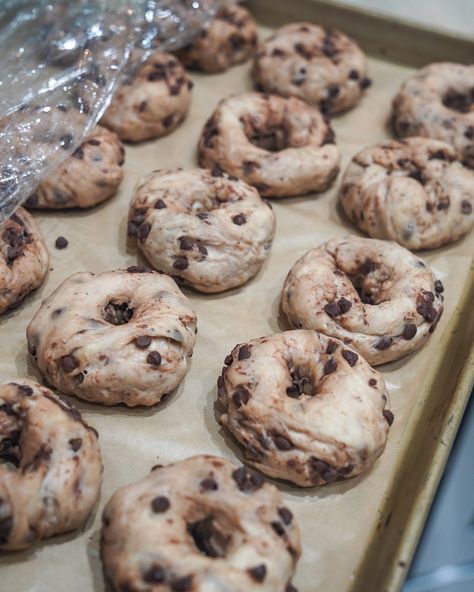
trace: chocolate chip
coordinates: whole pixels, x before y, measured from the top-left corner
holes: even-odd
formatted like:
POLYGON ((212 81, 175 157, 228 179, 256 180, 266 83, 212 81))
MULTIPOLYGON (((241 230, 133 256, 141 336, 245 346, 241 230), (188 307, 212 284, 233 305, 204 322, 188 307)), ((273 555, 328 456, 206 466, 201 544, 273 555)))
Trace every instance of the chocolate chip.
POLYGON ((154 272, 150 269, 146 267, 142 266, 130 266, 125 270, 129 273, 152 273, 154 272))
POLYGON ((203 479, 200 483, 200 485, 203 491, 213 491, 218 490, 218 485, 216 481, 211 477, 207 477, 209 478, 203 479))
POLYGON ((66 373, 70 373, 71 372, 78 367, 79 364, 73 356, 67 355, 68 356, 64 356, 60 359, 60 363, 62 368, 66 373))
POLYGON ((444 287, 441 281, 440 280, 436 280, 434 284, 434 288, 437 293, 443 293, 444 291, 444 287))
POLYGON ((138 237, 138 228, 134 222, 130 221, 127 226, 127 233, 129 237, 138 237))
POLYGON ((193 576, 187 576, 171 581, 170 585, 172 592, 188 592, 192 589, 193 581, 193 576))
POLYGON ((283 521, 285 525, 290 525, 292 521, 293 517, 292 513, 289 509, 285 507, 280 507, 282 508, 278 508, 278 513, 283 521))
POLYGON ((234 392, 232 396, 232 399, 234 403, 237 407, 241 407, 243 405, 247 404, 250 398, 250 394, 248 390, 246 388, 242 387, 238 387, 234 392))
POLYGON ((232 364, 233 360, 233 356, 231 355, 227 355, 224 361, 224 363, 226 366, 230 366, 232 364))
POLYGON ((343 351, 342 349, 342 355, 349 365, 349 366, 353 367, 356 363, 358 359, 358 355, 354 352, 353 351, 344 349, 343 351))
POLYGON ((340 309, 337 303, 335 302, 330 302, 324 306, 324 311, 332 318, 338 316, 340 313, 340 309))
POLYGON ((18 389, 22 395, 28 396, 32 396, 33 394, 33 390, 30 386, 26 385, 18 385, 18 389))
MULTIPOLYGON (((166 77, 166 72, 163 70, 158 69, 158 70, 153 71, 147 76, 148 81, 152 82, 160 80, 164 80, 166 77)), ((163 65, 159 64, 154 64, 155 68, 159 68, 163 65)))
POLYGON ((392 338, 388 336, 384 336, 379 339, 375 345, 374 344, 375 349, 380 350, 380 351, 388 349, 392 344, 392 338))
POLYGON ((365 78, 360 81, 360 85, 359 83, 361 89, 364 90, 371 86, 372 84, 372 80, 368 78, 365 78))
POLYGON ((334 84, 335 85, 330 85, 327 90, 330 98, 336 98, 340 93, 340 88, 339 86, 334 84))
POLYGON ((72 153, 72 157, 76 158, 77 159, 83 159, 84 153, 83 149, 80 147, 79 147, 72 153))
POLYGON ((98 140, 94 139, 90 139, 89 141, 88 139, 88 143, 91 145, 95 146, 99 146, 101 142, 98 140))
POLYGON ((468 126, 468 127, 464 133, 464 137, 465 137, 468 139, 474 139, 474 126, 468 126))
POLYGON ((156 564, 152 564, 143 574, 143 582, 151 584, 159 584, 164 582, 165 578, 165 573, 163 569, 160 565, 156 564))
POLYGON ((82 444, 82 438, 74 438, 69 440, 69 444, 71 448, 74 452, 76 452, 81 448, 82 444))
POLYGON ((168 498, 164 496, 158 496, 154 498, 153 498, 151 502, 151 507, 153 512, 156 513, 162 513, 166 512, 169 508, 170 507, 170 503, 168 498))
POLYGON ((136 338, 135 341, 136 346, 140 348, 146 348, 151 344, 152 340, 150 336, 146 335, 141 335, 136 338))
POLYGON ((148 223, 142 223, 138 228, 138 238, 142 239, 146 238, 149 234, 151 229, 151 225, 148 223))
POLYGON ((338 305, 340 310, 340 314, 344 314, 345 313, 351 308, 352 304, 350 301, 343 297, 341 297, 337 302, 338 305))
POLYGON ((273 436, 273 440, 275 444, 275 445, 279 450, 286 451, 290 450, 294 447, 290 440, 285 437, 281 435, 278 434, 273 436))
POLYGON ((160 366, 161 364, 162 358, 160 353, 156 351, 152 351, 148 353, 146 360, 148 364, 156 366, 160 366))
POLYGON ((58 249, 65 249, 68 245, 69 244, 67 239, 65 237, 61 236, 57 238, 55 242, 55 247, 58 249))
POLYGON ((158 199, 155 204, 154 208, 157 209, 163 209, 167 207, 165 203, 162 199, 158 199))
POLYGON ((433 322, 437 317, 437 313, 433 306, 431 302, 427 302, 425 301, 417 306, 416 311, 423 317, 425 321, 429 322, 433 322))
POLYGON ((383 415, 387 422, 389 426, 391 426, 394 420, 394 416, 392 412, 389 410, 387 409, 383 411, 383 415))
POLYGON ((462 214, 467 215, 471 214, 472 210, 472 204, 467 200, 463 200, 461 203, 461 212, 462 214))
POLYGON ((358 80, 360 77, 360 75, 358 71, 354 69, 353 69, 349 71, 348 78, 351 80, 358 80))
POLYGON ((323 139, 322 144, 323 145, 330 144, 334 144, 335 142, 335 136, 334 131, 330 128, 329 127, 323 139))
POLYGON ((413 339, 417 332, 417 328, 415 324, 406 324, 402 333, 402 337, 406 340, 410 340, 413 339))
POLYGON ((377 384, 377 380, 373 378, 370 378, 368 382, 369 386, 376 386, 377 384))
POLYGON ((286 587, 285 592, 298 592, 298 589, 290 582, 289 581, 286 587))
POLYGON ((324 364, 323 374, 326 375, 333 373, 337 368, 337 362, 335 358, 331 358, 324 364))
POLYGON ((251 354, 251 350, 249 346, 245 344, 239 348, 238 356, 238 360, 244 360, 250 358, 251 354))
POLYGON ((189 265, 188 261, 186 257, 185 257, 180 256, 175 259, 173 263, 173 267, 179 270, 185 270, 188 266, 189 265))
POLYGON ((265 578, 267 570, 265 565, 264 564, 260 564, 247 570, 252 579, 253 579, 257 582, 263 582, 265 578))
POLYGON ((174 115, 170 115, 162 119, 162 125, 167 129, 172 126, 172 125, 174 121, 174 115))
POLYGON ((285 530, 283 526, 280 522, 276 521, 275 521, 271 523, 271 526, 278 536, 282 536, 285 534, 285 530))
POLYGON ((338 347, 338 343, 336 341, 330 340, 329 341, 326 348, 326 353, 329 354, 333 354, 337 348, 338 347))
POLYGON ((222 375, 220 375, 217 380, 218 395, 221 397, 225 395, 226 393, 224 376, 222 375))
POLYGON ((179 245, 180 249, 185 250, 192 250, 195 243, 194 240, 188 237, 182 237, 180 240, 179 245))
POLYGON ((0 544, 6 544, 13 528, 13 516, 9 516, 0 520, 0 544))
POLYGON ((237 225, 244 225, 247 221, 246 216, 242 214, 238 214, 232 217, 232 222, 237 225))
POLYGON ((244 466, 243 466, 233 471, 232 476, 238 487, 241 491, 246 492, 252 492, 257 490, 261 488, 264 484, 264 479, 262 475, 258 473, 251 471, 244 466))

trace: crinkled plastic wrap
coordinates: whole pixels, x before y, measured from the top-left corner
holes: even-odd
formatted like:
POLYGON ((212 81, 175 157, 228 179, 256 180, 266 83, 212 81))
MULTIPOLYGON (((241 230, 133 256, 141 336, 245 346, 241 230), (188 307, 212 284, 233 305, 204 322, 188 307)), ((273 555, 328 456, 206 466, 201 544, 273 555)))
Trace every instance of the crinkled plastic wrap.
POLYGON ((14 211, 36 188, 40 181, 74 150, 97 122, 107 105, 124 70, 132 70, 150 55, 155 48, 172 49, 186 44, 204 27, 208 25, 216 10, 220 0, 4 0, 0 5, 0 132, 0 223, 10 216, 14 211))

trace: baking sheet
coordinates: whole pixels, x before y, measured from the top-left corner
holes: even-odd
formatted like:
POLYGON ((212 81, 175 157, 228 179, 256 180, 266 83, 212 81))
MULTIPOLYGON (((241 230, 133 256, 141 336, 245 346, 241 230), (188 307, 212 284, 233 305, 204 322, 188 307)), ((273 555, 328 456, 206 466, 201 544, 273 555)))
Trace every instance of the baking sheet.
MULTIPOLYGON (((26 592, 98 592, 104 590, 99 557, 99 533, 101 508, 117 488, 145 476, 153 464, 172 462, 197 453, 218 454, 233 460, 242 455, 215 421, 213 406, 216 395, 215 384, 225 356, 236 343, 286 328, 279 315, 279 295, 287 271, 301 254, 331 237, 357 232, 337 211, 335 198, 341 175, 331 190, 321 195, 273 201, 278 227, 270 258, 256 277, 244 286, 221 295, 205 296, 186 290, 197 312, 199 332, 190 368, 183 385, 160 406, 150 409, 105 408, 75 400, 87 420, 99 431, 105 470, 100 504, 82 532, 54 538, 32 550, 0 557, 2 590, 26 592)), ((400 451, 408 438, 407 426, 420 401, 423 378, 436 359, 441 337, 447 333, 448 323, 459 300, 474 251, 474 233, 452 246, 422 254, 445 284, 445 313, 429 344, 419 353, 382 367, 389 388, 395 419, 384 454, 369 474, 318 489, 304 490, 277 484, 302 529, 303 552, 294 582, 301 592, 349 590, 381 514, 385 494, 395 478, 400 451)), ((196 166, 195 148, 202 126, 220 99, 232 93, 251 88, 248 63, 218 76, 195 75, 192 107, 186 122, 168 138, 126 148, 125 177, 118 196, 91 211, 34 215, 39 220, 51 252, 51 270, 45 284, 17 310, 0 317, 0 375, 3 379, 28 376, 40 378, 34 365, 27 360, 25 328, 41 302, 64 278, 76 271, 86 270, 100 272, 137 263, 136 246, 126 238, 127 208, 135 184, 141 176, 161 167, 196 166), (70 241, 67 250, 56 251, 53 241, 62 234, 70 241)), ((384 139, 391 98, 412 69, 370 58, 370 75, 375 83, 357 108, 332 120, 342 154, 342 170, 356 150, 384 139)))

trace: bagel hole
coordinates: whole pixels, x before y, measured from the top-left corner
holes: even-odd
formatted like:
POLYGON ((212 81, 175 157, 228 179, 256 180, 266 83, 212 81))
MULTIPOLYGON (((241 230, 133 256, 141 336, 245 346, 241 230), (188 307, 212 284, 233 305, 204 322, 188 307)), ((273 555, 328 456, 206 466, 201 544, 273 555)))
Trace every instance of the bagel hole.
POLYGON ((192 538, 197 549, 204 555, 213 558, 221 558, 226 557, 227 552, 231 538, 231 534, 225 534, 221 529, 215 517, 211 515, 203 519, 193 523, 189 523, 187 529, 192 538))
POLYGON ((442 101, 444 106, 452 110, 462 113, 467 113, 473 110, 474 96, 474 87, 469 90, 465 92, 459 92, 455 90, 449 90, 443 97, 442 101))
POLYGON ((133 318, 134 309, 130 306, 130 302, 119 302, 109 301, 104 308, 103 315, 104 320, 109 323, 115 325, 122 325, 127 323, 133 318))
POLYGON ((386 290, 388 286, 386 282, 390 282, 392 275, 390 268, 383 265, 368 258, 366 258, 353 273, 343 271, 350 281, 358 294, 362 303, 372 305, 377 305, 386 300, 386 290))
POLYGON ((285 149, 290 146, 289 139, 289 131, 284 123, 280 125, 271 125, 265 126, 257 125, 255 121, 251 120, 243 120, 244 131, 247 138, 252 144, 264 150, 271 152, 277 152, 285 149))
POLYGON ((288 366, 290 376, 292 383, 288 388, 287 386, 286 394, 291 398, 299 399, 304 396, 311 397, 315 396, 317 393, 317 389, 315 385, 314 380, 309 370, 301 366, 294 366, 290 364, 288 366))
POLYGON ((23 423, 19 417, 13 412, 10 405, 6 404, 0 407, 0 424, 2 427, 2 435, 0 439, 0 464, 6 464, 11 469, 18 469, 21 461, 21 455, 20 440, 23 427, 23 423))

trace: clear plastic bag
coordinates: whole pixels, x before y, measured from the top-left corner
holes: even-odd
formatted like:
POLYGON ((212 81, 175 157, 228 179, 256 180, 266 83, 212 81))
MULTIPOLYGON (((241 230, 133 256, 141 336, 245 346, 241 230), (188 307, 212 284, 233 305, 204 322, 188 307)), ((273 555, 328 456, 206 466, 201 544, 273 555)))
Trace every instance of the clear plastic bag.
POLYGON ((121 76, 133 70, 158 47, 168 50, 187 44, 202 28, 208 25, 218 7, 219 0, 4 0, 0 6, 0 77, 0 223, 9 217, 34 191, 42 179, 68 157, 89 133, 105 109, 121 76))

